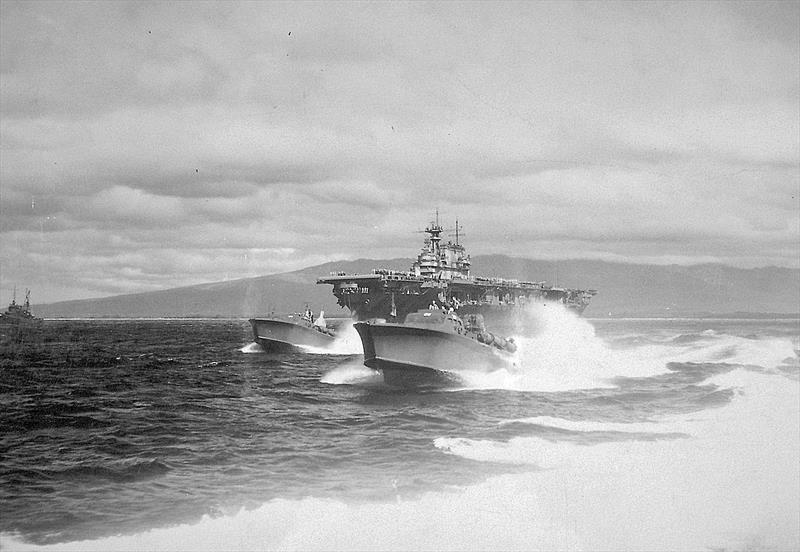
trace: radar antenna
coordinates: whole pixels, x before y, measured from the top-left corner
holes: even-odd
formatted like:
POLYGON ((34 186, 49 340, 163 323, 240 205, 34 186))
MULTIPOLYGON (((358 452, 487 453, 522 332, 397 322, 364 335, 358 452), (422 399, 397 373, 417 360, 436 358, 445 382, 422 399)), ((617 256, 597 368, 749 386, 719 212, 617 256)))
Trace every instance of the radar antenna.
POLYGON ((460 225, 458 219, 456 219, 455 222, 454 234, 455 238, 455 245, 459 245, 459 241, 460 237, 463 237, 463 225, 460 225))

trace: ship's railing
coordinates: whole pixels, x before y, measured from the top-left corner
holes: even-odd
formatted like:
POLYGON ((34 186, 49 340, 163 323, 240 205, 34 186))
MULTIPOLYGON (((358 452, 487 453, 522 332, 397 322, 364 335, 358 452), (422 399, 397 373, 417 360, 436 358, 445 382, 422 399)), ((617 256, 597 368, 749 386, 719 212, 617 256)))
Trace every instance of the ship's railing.
POLYGON ((519 288, 524 289, 531 289, 542 290, 547 288, 545 281, 539 282, 535 282, 521 281, 517 279, 492 278, 480 277, 473 277, 473 280, 480 285, 484 285, 519 288))
POLYGON ((416 278, 415 274, 411 272, 386 269, 373 269, 372 274, 379 275, 389 277, 389 279, 412 278, 416 278))
POLYGON ((516 279, 491 278, 476 276, 466 276, 454 270, 446 270, 440 274, 441 278, 437 278, 425 271, 418 275, 413 272, 384 269, 373 269, 371 273, 365 274, 348 274, 344 271, 330 272, 330 276, 336 279, 328 282, 323 278, 318 278, 317 283, 331 283, 344 277, 356 279, 408 280, 422 282, 437 281, 452 281, 464 284, 471 284, 482 287, 503 287, 550 293, 558 293, 571 296, 581 296, 585 298, 590 298, 597 294, 597 290, 592 289, 587 290, 572 288, 563 288, 555 286, 548 286, 546 281, 535 282, 523 281, 516 279))

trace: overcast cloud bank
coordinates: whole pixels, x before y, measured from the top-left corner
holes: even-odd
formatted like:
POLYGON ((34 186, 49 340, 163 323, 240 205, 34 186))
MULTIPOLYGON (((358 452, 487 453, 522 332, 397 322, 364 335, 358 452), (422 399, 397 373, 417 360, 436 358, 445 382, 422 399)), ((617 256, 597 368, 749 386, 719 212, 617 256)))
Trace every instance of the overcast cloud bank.
POLYGON ((472 254, 501 253, 540 259, 582 258, 656 264, 720 262, 740 267, 800 265, 800 13, 797 2, 719 3, 178 3, 1 3, 0 10, 0 292, 5 299, 14 285, 33 288, 36 302, 106 296, 281 272, 338 259, 413 257, 421 243, 417 233, 439 208, 448 222, 458 217, 465 227, 465 243, 472 254))

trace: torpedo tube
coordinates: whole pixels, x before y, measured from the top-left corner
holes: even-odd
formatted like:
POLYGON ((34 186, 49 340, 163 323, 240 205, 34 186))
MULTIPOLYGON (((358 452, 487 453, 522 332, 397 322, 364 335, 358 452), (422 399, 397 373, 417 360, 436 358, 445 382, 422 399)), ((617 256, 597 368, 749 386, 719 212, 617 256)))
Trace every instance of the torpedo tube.
POLYGON ((493 334, 490 332, 482 332, 477 335, 477 340, 481 343, 498 348, 498 349, 507 351, 513 353, 518 349, 512 337, 507 339, 493 334))

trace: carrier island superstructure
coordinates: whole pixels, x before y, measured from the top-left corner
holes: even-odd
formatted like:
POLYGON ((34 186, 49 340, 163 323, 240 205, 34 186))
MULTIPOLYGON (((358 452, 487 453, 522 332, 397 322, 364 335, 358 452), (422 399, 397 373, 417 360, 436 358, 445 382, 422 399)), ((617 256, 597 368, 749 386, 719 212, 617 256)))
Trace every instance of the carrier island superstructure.
POLYGON ((374 269, 371 273, 361 274, 332 273, 327 277, 318 278, 317 284, 331 284, 339 305, 349 309, 353 318, 357 320, 380 318, 391 321, 404 320, 407 314, 426 308, 452 309, 460 315, 482 314, 487 322, 503 324, 531 302, 558 303, 580 315, 598 291, 556 287, 543 282, 521 281, 513 279, 479 277, 470 274, 470 257, 459 242, 457 221, 455 240, 443 243, 443 229, 437 218, 425 228, 426 237, 421 251, 409 271, 374 269))

